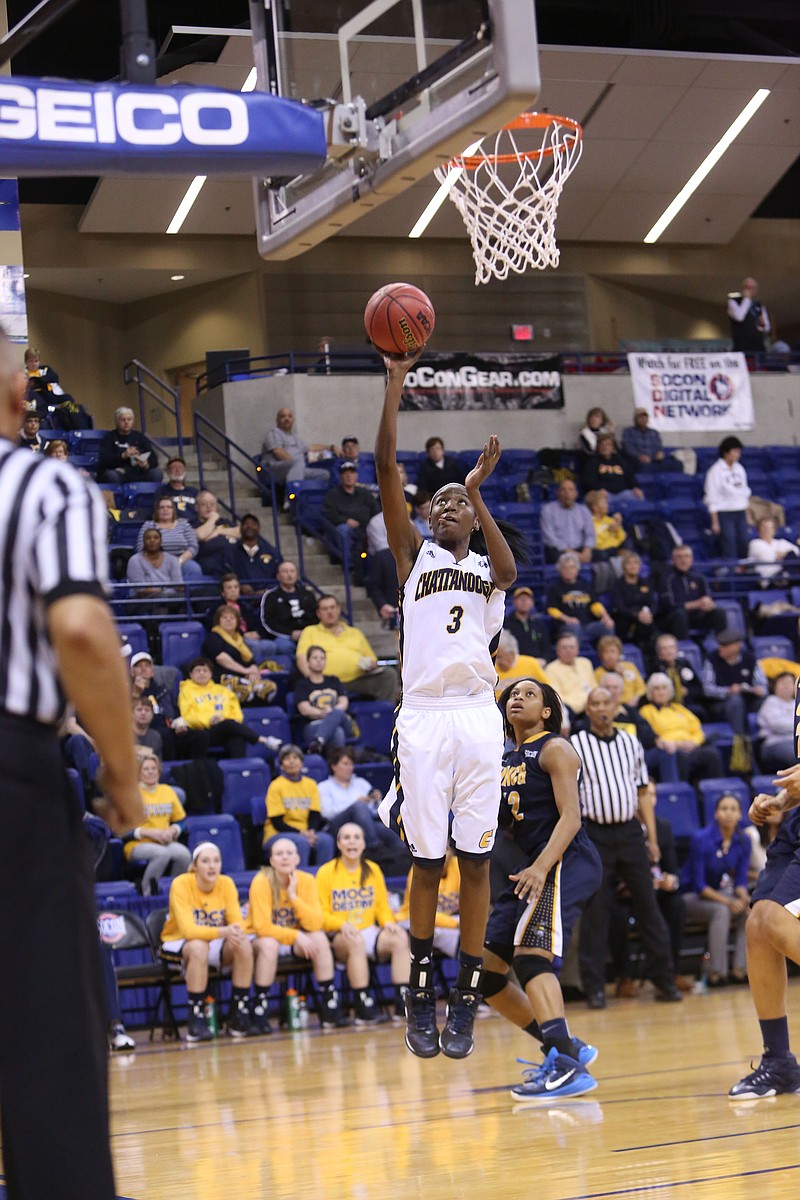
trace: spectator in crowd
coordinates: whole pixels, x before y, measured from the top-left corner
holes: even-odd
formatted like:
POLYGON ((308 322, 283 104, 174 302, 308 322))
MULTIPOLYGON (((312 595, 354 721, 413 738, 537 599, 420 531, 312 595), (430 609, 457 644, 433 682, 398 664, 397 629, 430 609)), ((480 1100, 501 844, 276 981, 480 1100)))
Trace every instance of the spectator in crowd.
POLYGON ((660 434, 649 426, 649 413, 646 408, 638 407, 634 413, 634 424, 624 429, 622 437, 622 449, 637 469, 682 472, 682 466, 678 460, 665 454, 660 434))
POLYGON ((384 628, 396 628, 399 610, 398 606, 399 588, 395 559, 388 545, 369 556, 367 567, 366 588, 368 596, 380 616, 384 628))
POLYGON ((675 698, 678 703, 684 705, 703 721, 709 720, 702 681, 689 660, 681 651, 676 636, 664 632, 657 637, 654 650, 653 670, 667 675, 673 685, 675 698))
POLYGON ((585 491, 596 490, 606 490, 615 502, 621 499, 644 499, 644 494, 638 484, 636 476, 626 457, 619 453, 616 449, 613 435, 605 433, 598 436, 596 453, 587 458, 583 468, 582 481, 585 491))
POLYGON ((333 838, 321 829, 322 825, 321 803, 317 783, 311 776, 303 773, 304 755, 297 745, 286 743, 279 749, 277 760, 280 772, 269 785, 266 796, 266 819, 263 835, 264 845, 277 834, 287 837, 296 844, 302 865, 307 866, 313 854, 317 867, 331 859, 334 845, 333 838))
MULTIPOLYGON (((60 461, 69 461, 69 448, 67 442, 60 438, 51 438, 46 441, 43 446, 42 451, 45 457, 54 458, 60 461)), ((90 472, 81 467, 73 467, 78 473, 86 478, 92 477, 90 472)))
POLYGON ((175 456, 167 460, 165 468, 166 479, 156 494, 156 498, 167 497, 174 501, 178 515, 182 517, 190 516, 194 511, 198 490, 186 484, 187 469, 185 460, 179 456, 175 456))
POLYGON ((764 516, 757 523, 758 536, 749 542, 746 557, 759 564, 772 564, 770 565, 757 565, 756 570, 762 580, 775 582, 777 576, 781 575, 781 565, 788 556, 796 557, 800 552, 796 544, 784 538, 775 538, 776 526, 773 517, 764 516))
MULTIPOLYGON (((603 678, 602 687, 611 695, 611 704, 612 722, 615 729, 621 729, 637 739, 642 745, 646 752, 650 753, 655 748, 655 735, 651 727, 642 717, 639 708, 623 703, 624 680, 617 672, 607 672, 603 678)), ((574 721, 572 731, 576 732, 589 727, 589 720, 586 711, 574 721)))
POLYGON ((497 700, 505 688, 523 678, 531 678, 542 683, 547 683, 547 677, 537 658, 519 653, 519 645, 515 637, 504 627, 499 636, 495 657, 495 667, 498 677, 495 693, 497 700))
POLYGON ((609 496, 605 488, 587 493, 585 503, 591 514, 595 535, 594 547, 591 556, 592 562, 604 562, 618 555, 628 540, 620 512, 609 513, 609 496))
POLYGON ((734 740, 730 763, 731 771, 746 773, 751 769, 747 714, 757 711, 767 693, 767 682, 763 671, 749 647, 744 646, 742 636, 735 631, 725 629, 718 636, 718 649, 710 654, 704 662, 702 678, 705 697, 710 703, 712 714, 716 719, 727 721, 733 729, 734 740))
POLYGON ((580 714, 585 710, 587 697, 595 686, 593 667, 591 661, 587 658, 578 656, 579 646, 578 638, 573 633, 562 633, 557 638, 555 648, 556 658, 546 665, 545 672, 547 680, 556 690, 563 701, 574 714, 580 714))
POLYGON ((226 554, 226 564, 230 572, 234 572, 241 581, 241 590, 246 595, 261 595, 266 588, 274 584, 278 563, 276 550, 261 534, 260 520, 253 513, 242 515, 240 522, 240 535, 238 540, 228 543, 226 554))
POLYGON ((662 610, 669 615, 672 631, 679 640, 688 638, 690 631, 696 634, 719 633, 727 627, 725 613, 717 607, 709 592, 705 578, 693 569, 693 551, 688 545, 674 546, 671 557, 672 567, 666 574, 663 585, 662 610))
POLYGON ((344 746, 331 751, 327 757, 332 774, 318 785, 326 831, 335 839, 343 825, 352 822, 360 827, 364 836, 366 854, 379 854, 383 848, 393 857, 398 849, 396 836, 378 819, 376 806, 384 796, 365 779, 356 775, 352 752, 344 746))
POLYGON ((238 576, 232 572, 226 572, 219 581, 219 596, 207 611, 203 618, 203 624, 209 631, 215 623, 216 615, 221 603, 232 606, 238 611, 240 619, 240 630, 255 658, 258 662, 275 652, 274 642, 260 634, 260 621, 256 604, 241 596, 241 586, 238 576))
POLYGON ((453 483, 464 484, 466 477, 466 470, 460 459, 454 456, 446 455, 444 443, 441 437, 433 436, 428 438, 425 444, 426 458, 418 466, 416 483, 418 492, 425 492, 431 497, 445 485, 453 483))
POLYGON ((163 746, 162 739, 157 729, 153 728, 154 715, 152 706, 144 696, 133 700, 132 708, 134 739, 137 746, 151 751, 160 761, 163 757, 163 746))
POLYGON ((795 677, 789 672, 782 672, 772 681, 770 693, 758 710, 758 734, 760 741, 758 756, 761 767, 768 774, 794 765, 797 757, 795 738, 795 677))
POLYGON ((344 686, 336 676, 326 673, 326 653, 320 646, 310 646, 306 653, 308 676, 299 676, 294 687, 294 699, 298 714, 304 721, 303 740, 308 752, 316 754, 326 754, 333 749, 343 747, 348 737, 354 736, 354 725, 348 713, 349 701, 344 686))
POLYGON ((645 683, 636 665, 623 658, 624 647, 620 638, 614 635, 604 635, 598 640, 596 649, 600 662, 595 671, 595 678, 598 685, 604 686, 604 677, 609 673, 618 673, 623 681, 622 702, 626 705, 637 705, 645 692, 645 683))
POLYGON ((249 1009, 249 996, 253 973, 253 948, 245 928, 235 883, 230 877, 222 874, 222 862, 219 848, 211 842, 202 842, 194 849, 189 870, 172 881, 169 897, 169 914, 161 932, 160 957, 182 967, 189 1006, 186 1040, 190 1042, 207 1041, 214 1038, 205 1013, 209 968, 232 972, 232 992, 227 1023, 228 1033, 234 1037, 247 1037, 253 1032, 249 1009))
POLYGON ((187 663, 187 678, 180 683, 178 702, 180 716, 172 722, 172 732, 179 736, 187 730, 205 732, 207 745, 224 747, 225 756, 232 758, 244 758, 246 744, 262 744, 269 748, 268 738, 258 735, 244 723, 241 707, 237 698, 229 688, 213 682, 213 663, 206 657, 200 656, 187 663))
POLYGON ((115 428, 105 433, 99 445, 97 479, 117 487, 130 482, 161 482, 163 472, 158 468, 155 452, 151 449, 145 436, 133 428, 134 416, 132 409, 123 406, 115 410, 115 428))
POLYGON ((266 677, 266 673, 255 660, 254 654, 242 631, 240 610, 233 605, 223 604, 217 608, 212 628, 203 641, 203 653, 213 662, 215 679, 233 693, 241 704, 254 703, 268 704, 278 688, 274 681, 266 677))
POLYGON ((592 639, 614 630, 614 621, 598 598, 592 585, 579 579, 580 561, 577 554, 568 550, 559 557, 557 565, 559 577, 547 587, 547 613, 557 624, 559 632, 568 631, 577 633, 580 639, 592 639))
POLYGON ((238 524, 228 524, 225 518, 219 513, 217 499, 213 492, 205 490, 198 493, 195 504, 195 513, 192 521, 198 541, 197 560, 204 574, 220 577, 225 571, 229 542, 239 538, 241 531, 238 524))
POLYGON ((540 520, 546 561, 554 564, 562 553, 570 551, 578 555, 581 563, 589 563, 596 543, 595 529, 591 514, 586 506, 578 501, 578 489, 572 479, 563 479, 558 486, 556 500, 549 502, 542 507, 540 520))
POLYGON ((283 407, 276 413, 276 425, 267 432, 262 447, 262 460, 274 480, 279 483, 292 482, 305 479, 317 479, 327 481, 330 477, 329 471, 323 467, 313 467, 308 465, 308 452, 318 453, 326 451, 333 455, 338 453, 335 445, 308 444, 294 432, 294 413, 287 407, 283 407))
POLYGON ((151 529, 157 529, 161 536, 161 547, 164 553, 177 557, 183 579, 195 579, 200 577, 203 572, 197 560, 199 551, 197 535, 187 519, 178 517, 175 501, 167 497, 163 497, 155 502, 152 519, 143 523, 139 530, 136 545, 137 554, 143 550, 145 533, 151 529))
POLYGON ((585 425, 580 431, 577 442, 577 448, 585 455, 596 454, 598 437, 602 434, 609 434, 614 438, 616 430, 613 423, 604 410, 599 407, 592 407, 587 413, 585 425))
POLYGON ((719 778, 724 774, 722 758, 716 747, 708 745, 699 718, 683 705, 675 701, 673 684, 665 673, 652 673, 647 682, 647 702, 640 709, 641 717, 649 723, 656 736, 659 778, 662 782, 687 781, 694 784, 700 779, 719 778))
POLYGON ((324 497, 321 511, 323 518, 335 526, 339 537, 344 561, 348 561, 352 569, 358 564, 359 557, 366 548, 366 529, 370 519, 379 511, 380 503, 376 493, 357 484, 357 467, 354 462, 344 461, 339 465, 339 484, 327 491, 324 497))
MULTIPOLYGON (((183 573, 180 555, 164 552, 162 528, 150 521, 148 527, 140 532, 141 548, 129 558, 126 567, 126 579, 132 584, 137 585, 134 593, 138 598, 157 601, 176 597, 182 587, 183 573)), ((155 608, 147 610, 154 616, 167 610, 157 604, 155 608)))
POLYGON ((40 416, 35 411, 29 411, 25 415, 18 441, 18 445, 36 452, 41 452, 47 443, 41 436, 40 432, 41 422, 40 416))
POLYGON ((403 1013, 402 989, 408 985, 410 965, 408 934, 396 921, 389 902, 384 878, 379 866, 364 857, 366 847, 362 830, 354 822, 341 826, 337 836, 335 858, 317 871, 317 886, 324 913, 324 928, 332 937, 332 947, 336 961, 345 965, 349 984, 355 994, 355 1024, 373 1024, 383 1019, 369 990, 369 961, 391 961, 391 978, 396 990, 395 1013, 403 1013))
POLYGON ((718 537, 721 557, 732 559, 746 559, 748 555, 748 532, 746 512, 751 494, 745 469, 740 461, 743 445, 736 436, 728 436, 719 443, 718 457, 706 473, 704 488, 704 502, 710 514, 712 532, 718 537))
MULTIPOLYGON (((438 894, 433 941, 434 950, 445 957, 454 959, 458 957, 460 934, 459 906, 460 902, 460 871, 457 856, 452 845, 448 845, 438 889, 438 894)), ((405 928, 409 928, 410 918, 410 892, 413 871, 409 871, 402 904, 397 913, 397 920, 405 928)))
POLYGON ((669 933, 655 899, 650 865, 660 860, 654 812, 647 789, 649 780, 642 747, 634 738, 613 726, 610 694, 603 688, 594 688, 587 701, 588 729, 573 735, 570 740, 581 758, 580 796, 586 831, 600 853, 603 865, 603 883, 583 911, 580 936, 580 964, 583 987, 590 1008, 605 1008, 605 975, 609 946, 609 925, 616 886, 620 878, 628 888, 641 942, 648 956, 648 972, 656 987, 656 999, 671 1002, 683 999, 675 983, 669 933), (642 822, 648 831, 646 840, 641 837, 642 822))
POLYGON ((359 439, 354 435, 349 435, 341 439, 341 457, 345 460, 354 462, 359 465, 360 447, 359 439))
POLYGON ((740 293, 728 293, 727 308, 734 351, 749 353, 765 351, 765 335, 769 333, 771 328, 769 317, 765 306, 758 299, 758 282, 749 276, 743 280, 740 293))
MULTIPOLYGON (((655 813, 656 831, 661 856, 658 864, 651 867, 656 902, 669 931, 672 960, 675 971, 679 971, 686 917, 684 898, 680 891, 680 873, 674 836, 670 821, 660 817, 656 811, 657 797, 655 785, 651 782, 644 789, 655 813)), ((623 884, 616 890, 611 922, 611 949, 617 978, 616 997, 621 998, 636 996, 638 988, 632 976, 630 948, 631 907, 629 890, 623 884)), ((682 992, 691 991, 693 984, 691 979, 676 973, 674 979, 675 986, 682 992)), ((642 832, 645 839, 648 833, 642 822, 642 832)), ((637 808, 637 816, 642 820, 637 808)))
POLYGON ((724 986, 731 979, 737 983, 747 983, 745 928, 749 909, 748 872, 751 851, 749 840, 739 827, 742 815, 739 799, 731 793, 724 793, 717 799, 712 822, 692 835, 688 860, 684 867, 682 880, 687 917, 690 921, 707 926, 709 956, 707 982, 709 987, 724 986), (735 941, 732 971, 728 970, 728 942, 732 926, 735 931, 735 941))
POLYGON ((522 586, 514 589, 511 596, 512 608, 505 618, 504 626, 516 639, 520 654, 540 660, 541 666, 552 658, 552 648, 547 630, 544 626, 537 623, 534 611, 534 597, 531 587, 522 586))
POLYGON ((433 535, 430 523, 431 498, 426 492, 418 490, 412 502, 411 522, 425 540, 431 540, 433 535))
POLYGON ((300 858, 293 841, 279 836, 270 844, 268 865, 256 875, 250 886, 247 928, 254 936, 254 998, 251 1013, 255 1034, 271 1034, 268 1016, 269 991, 274 982, 279 961, 290 959, 310 962, 320 996, 319 1014, 322 1027, 341 1027, 349 1022, 342 1016, 339 996, 334 980, 334 963, 330 943, 323 930, 323 914, 314 876, 299 869, 300 858))
MULTIPOLYGON (((649 580, 642 575, 642 558, 634 551, 625 551, 622 555, 622 575, 613 582, 610 592, 610 611, 620 637, 639 646, 648 648, 657 629, 656 617, 659 612, 659 599, 649 580)), ((667 612, 658 624, 669 627, 671 616, 667 612)))
POLYGON ((54 403, 58 403, 65 394, 61 386, 58 374, 50 367, 41 363, 39 350, 31 347, 26 349, 24 357, 25 371, 28 377, 27 398, 29 411, 35 409, 42 417, 46 416, 48 410, 54 403))
POLYGON ((310 646, 319 646, 325 651, 328 671, 339 678, 349 691, 373 698, 387 700, 394 699, 397 691, 397 671, 391 666, 378 666, 376 655, 362 632, 342 620, 340 604, 333 595, 323 594, 318 599, 316 609, 319 624, 305 626, 297 643, 296 664, 299 673, 308 677, 307 653, 310 646))
POLYGON ((276 573, 277 586, 264 594, 261 604, 261 624, 273 640, 276 653, 294 656, 297 642, 306 627, 314 624, 316 619, 317 599, 312 591, 298 583, 298 572, 295 564, 287 559, 279 564, 276 573))
POLYGON ((178 841, 184 829, 186 813, 175 790, 168 785, 160 782, 161 762, 155 754, 149 753, 141 757, 139 765, 140 790, 146 813, 146 820, 133 830, 130 839, 125 840, 124 853, 128 862, 135 860, 148 863, 141 881, 142 894, 146 896, 157 893, 158 882, 165 874, 178 875, 187 870, 191 862, 191 855, 188 849, 178 841))

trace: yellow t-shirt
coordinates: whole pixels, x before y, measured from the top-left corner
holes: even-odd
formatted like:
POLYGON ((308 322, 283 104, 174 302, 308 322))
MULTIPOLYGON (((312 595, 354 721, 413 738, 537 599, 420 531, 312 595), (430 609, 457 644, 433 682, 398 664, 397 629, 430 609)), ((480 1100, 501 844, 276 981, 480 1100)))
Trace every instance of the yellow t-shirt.
MULTIPOLYGON (((445 928, 459 928, 460 871, 457 857, 453 854, 439 883, 435 926, 445 928)), ((410 913, 410 886, 413 872, 409 871, 403 901, 397 916, 397 920, 408 920, 410 913)))
POLYGON ((202 686, 189 679, 181 682, 178 701, 180 714, 191 729, 210 729, 211 718, 216 715, 222 718, 243 722, 242 710, 238 700, 230 689, 212 682, 202 686))
POLYGON ((326 674, 337 676, 344 684, 360 677, 363 672, 357 661, 363 657, 377 659, 375 653, 363 633, 357 628, 344 624, 338 636, 321 624, 305 627, 297 643, 297 654, 306 654, 310 646, 317 645, 326 651, 326 674))
POLYGON ((621 698, 621 702, 626 705, 636 706, 640 698, 646 694, 646 687, 644 681, 635 664, 626 660, 620 660, 612 672, 601 665, 596 668, 594 674, 597 682, 600 686, 606 674, 611 673, 619 674, 624 684, 621 698))
POLYGON ((297 896, 293 901, 284 887, 280 891, 276 906, 272 889, 267 873, 262 870, 253 880, 250 886, 247 931, 261 937, 271 937, 283 945, 291 945, 295 942, 298 931, 314 932, 323 929, 323 914, 314 876, 307 872, 297 871, 297 896))
POLYGON ((296 782, 283 775, 279 775, 269 786, 266 797, 267 819, 264 826, 263 843, 280 831, 272 824, 272 818, 277 817, 282 818, 292 831, 302 833, 309 828, 308 817, 310 811, 321 812, 321 802, 316 781, 309 776, 302 776, 296 782))
POLYGON ((652 728, 658 737, 673 742, 688 740, 699 746, 704 744, 705 738, 699 718, 684 706, 673 701, 666 705, 659 707, 651 703, 642 706, 640 713, 652 728))
POLYGON ((518 655, 513 667, 506 671, 502 671, 495 665, 498 677, 498 684, 495 690, 497 700, 506 688, 520 679, 529 677, 543 683, 548 683, 547 678, 541 665, 536 657, 524 655, 518 655))
POLYGON ((395 917, 391 909, 383 873, 375 863, 365 860, 371 872, 365 884, 361 885, 361 865, 351 872, 340 859, 334 859, 320 867, 315 878, 323 911, 324 929, 328 932, 336 932, 348 923, 359 929, 368 928, 376 923, 381 926, 395 923, 395 917))
MULTIPOLYGON (((148 829, 163 830, 185 818, 186 814, 177 794, 169 785, 159 783, 153 791, 140 787, 140 792, 148 818, 137 827, 148 829)), ((130 858, 134 855, 136 848, 143 844, 156 844, 145 839, 126 842, 124 848, 125 857, 130 858)))
POLYGON ((596 549, 602 551, 619 548, 625 540, 627 535, 622 525, 616 526, 612 516, 608 514, 605 516, 592 518, 596 536, 596 549))
POLYGON ((212 941, 219 936, 220 928, 230 925, 244 925, 235 882, 229 877, 221 874, 210 892, 200 890, 196 873, 192 871, 175 877, 170 888, 169 899, 169 913, 161 933, 162 943, 180 938, 212 941))

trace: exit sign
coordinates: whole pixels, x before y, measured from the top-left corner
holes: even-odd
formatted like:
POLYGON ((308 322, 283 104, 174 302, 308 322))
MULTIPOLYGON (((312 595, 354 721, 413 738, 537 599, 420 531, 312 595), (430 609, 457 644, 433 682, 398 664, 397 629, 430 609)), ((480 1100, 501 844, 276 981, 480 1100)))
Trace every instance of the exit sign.
POLYGON ((534 335, 533 325, 529 324, 512 324, 510 328, 512 340, 518 342, 529 342, 533 341, 534 335))

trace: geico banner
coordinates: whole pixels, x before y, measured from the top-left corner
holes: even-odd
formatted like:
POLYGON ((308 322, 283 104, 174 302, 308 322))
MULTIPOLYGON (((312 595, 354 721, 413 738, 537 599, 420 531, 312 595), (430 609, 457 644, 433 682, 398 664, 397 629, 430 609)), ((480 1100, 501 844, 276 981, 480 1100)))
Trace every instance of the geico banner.
POLYGON ((562 408, 564 403, 558 357, 548 355, 481 355, 451 354, 421 361, 406 375, 400 408, 404 410, 472 410, 485 409, 514 410, 562 408))
POLYGON ((714 353, 636 353, 627 355, 630 372, 635 406, 646 408, 650 416, 650 425, 659 432, 748 430, 754 427, 752 395, 749 375, 744 354, 737 352, 714 353))
POLYGON ((0 78, 0 175, 66 174, 71 175, 166 174, 224 174, 293 175, 314 170, 326 160, 326 141, 322 113, 298 103, 259 92, 240 93, 201 87, 174 86, 152 87, 128 84, 89 84, 21 78, 0 78))

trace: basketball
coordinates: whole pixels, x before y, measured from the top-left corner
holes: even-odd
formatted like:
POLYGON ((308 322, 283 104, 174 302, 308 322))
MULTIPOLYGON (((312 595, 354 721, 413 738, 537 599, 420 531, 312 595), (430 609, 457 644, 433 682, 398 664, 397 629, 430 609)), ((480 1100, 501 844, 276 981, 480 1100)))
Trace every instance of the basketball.
POLYGON ((373 294, 367 304, 364 315, 365 329, 370 340, 381 353, 402 357, 413 355, 423 348, 433 333, 435 322, 435 313, 431 302, 425 293, 413 285, 400 282, 386 285, 373 294))

